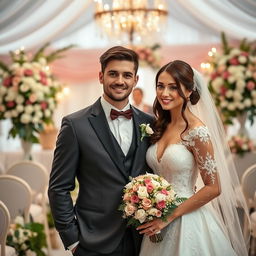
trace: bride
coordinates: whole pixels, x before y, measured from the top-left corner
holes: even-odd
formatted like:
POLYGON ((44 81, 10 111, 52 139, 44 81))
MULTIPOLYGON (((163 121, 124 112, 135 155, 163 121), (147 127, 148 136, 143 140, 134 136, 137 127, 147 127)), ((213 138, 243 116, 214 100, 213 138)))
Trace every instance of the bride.
POLYGON ((156 99, 154 105, 154 112, 157 118, 154 128, 155 132, 152 136, 152 144, 147 153, 147 162, 155 173, 164 177, 170 182, 179 197, 187 197, 186 201, 179 205, 169 217, 167 222, 157 219, 137 227, 141 234, 145 234, 140 252, 140 256, 185 256, 196 255, 205 256, 222 255, 229 256, 236 255, 240 256, 247 255, 247 249, 242 234, 236 209, 236 205, 246 208, 242 195, 235 195, 234 188, 239 182, 231 161, 231 155, 225 143, 224 131, 217 113, 207 88, 197 71, 193 70, 186 62, 175 60, 162 67, 156 75, 156 99), (149 237, 160 232, 163 237, 163 241, 159 243, 152 243, 149 237), (202 188, 196 183, 199 173, 201 177, 202 188))

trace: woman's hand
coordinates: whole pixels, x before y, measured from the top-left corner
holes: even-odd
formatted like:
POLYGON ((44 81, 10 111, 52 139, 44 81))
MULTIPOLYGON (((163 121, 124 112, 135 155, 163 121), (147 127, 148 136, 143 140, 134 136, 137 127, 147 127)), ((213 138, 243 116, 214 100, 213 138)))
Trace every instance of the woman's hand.
POLYGON ((159 218, 152 221, 146 223, 137 227, 137 231, 138 229, 140 234, 144 234, 150 236, 151 236, 158 233, 164 228, 172 221, 173 221, 173 217, 172 219, 170 215, 170 218, 166 221, 164 221, 160 219, 159 218))

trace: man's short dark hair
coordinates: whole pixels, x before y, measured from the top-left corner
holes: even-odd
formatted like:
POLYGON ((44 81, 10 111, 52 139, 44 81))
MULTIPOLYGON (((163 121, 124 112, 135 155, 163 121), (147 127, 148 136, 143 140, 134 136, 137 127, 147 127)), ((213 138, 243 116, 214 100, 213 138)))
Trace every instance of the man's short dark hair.
POLYGON ((101 67, 101 71, 104 72, 107 65, 110 61, 115 60, 123 60, 130 61, 134 63, 134 66, 135 74, 137 74, 138 68, 139 63, 138 65, 139 60, 138 56, 136 52, 130 49, 120 46, 116 46, 109 49, 104 53, 101 55, 100 59, 101 67))

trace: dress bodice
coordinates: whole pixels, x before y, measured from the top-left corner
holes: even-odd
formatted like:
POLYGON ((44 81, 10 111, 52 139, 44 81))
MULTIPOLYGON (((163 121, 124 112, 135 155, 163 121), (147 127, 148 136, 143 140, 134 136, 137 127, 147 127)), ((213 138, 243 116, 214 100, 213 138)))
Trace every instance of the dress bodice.
POLYGON ((165 178, 173 187, 178 196, 189 197, 193 195, 196 181, 198 176, 198 171, 205 173, 203 174, 212 176, 212 180, 214 183, 213 174, 216 170, 216 165, 211 147, 210 136, 207 127, 203 126, 198 126, 188 132, 186 136, 184 136, 184 140, 176 144, 172 144, 168 145, 159 161, 157 158, 157 150, 158 142, 149 147, 146 157, 148 164, 155 173, 165 178))

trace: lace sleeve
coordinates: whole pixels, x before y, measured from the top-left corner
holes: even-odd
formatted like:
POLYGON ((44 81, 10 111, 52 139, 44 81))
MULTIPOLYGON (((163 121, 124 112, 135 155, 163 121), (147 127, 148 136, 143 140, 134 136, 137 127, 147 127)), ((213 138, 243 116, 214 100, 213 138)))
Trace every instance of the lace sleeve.
POLYGON ((216 162, 214 156, 214 152, 210 137, 209 131, 208 131, 207 127, 203 126, 199 126, 189 132, 188 139, 189 146, 193 153, 195 157, 199 170, 204 181, 207 183, 209 182, 214 183, 216 178, 217 172, 216 162))

